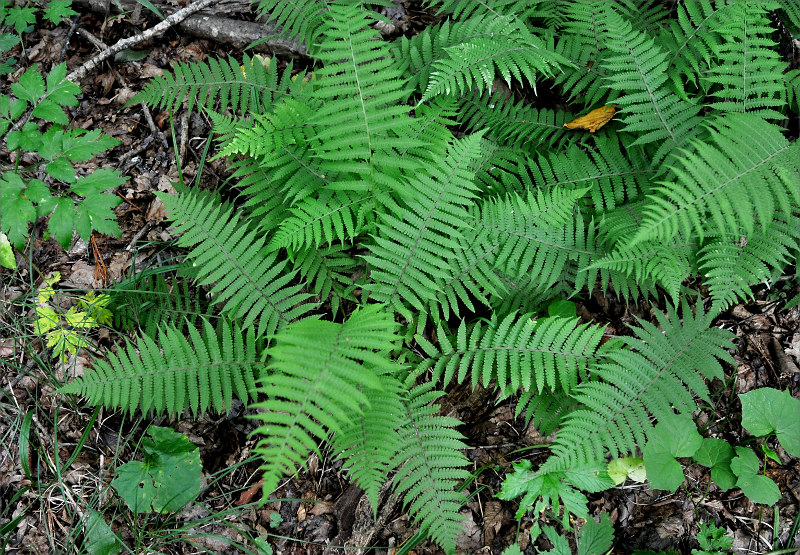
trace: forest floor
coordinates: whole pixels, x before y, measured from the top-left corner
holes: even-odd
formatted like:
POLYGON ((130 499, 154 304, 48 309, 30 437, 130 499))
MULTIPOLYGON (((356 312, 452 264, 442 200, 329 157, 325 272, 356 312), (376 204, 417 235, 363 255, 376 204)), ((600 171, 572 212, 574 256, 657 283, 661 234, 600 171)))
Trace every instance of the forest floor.
MULTIPOLYGON (((76 295, 122 281, 138 268, 169 262, 177 253, 170 248, 163 206, 153 192, 170 190, 179 177, 175 150, 181 155, 183 180, 193 182, 210 130, 201 114, 174 113, 175 136, 172 140, 169 114, 153 112, 150 124, 141 105, 125 106, 150 76, 159 75, 174 62, 241 55, 228 46, 173 31, 136 47, 143 59, 105 63, 82 81, 82 103, 72 111, 72 127, 102 130, 122 143, 85 167, 114 167, 129 179, 116 193, 125 200, 116 210, 122 237, 94 236, 89 244, 79 240, 66 250, 34 229, 29 263, 15 272, 0 271, 0 553, 79 553, 84 539, 80 522, 90 508, 98 510, 133 553, 238 553, 255 547, 247 536, 265 536, 277 554, 322 553, 327 545, 359 546, 359 537, 378 547, 375 553, 391 553, 417 531, 399 504, 384 494, 377 524, 363 505, 359 489, 348 486, 337 465, 326 457, 310 459, 307 470, 287 479, 263 508, 247 504, 260 498, 258 461, 251 457, 253 424, 240 409, 225 415, 154 423, 172 426, 199 446, 207 487, 199 499, 179 513, 160 517, 131 516, 108 486, 116 466, 140 456, 137 447, 150 420, 99 410, 94 420, 92 407, 69 404, 53 393, 55 382, 75 373, 122 338, 112 330, 101 330, 91 351, 82 350, 62 365, 51 359, 40 339, 32 334, 31 313, 4 311, 11 301, 36 289, 45 277, 60 271, 59 291, 76 295), (78 458, 54 476, 53 460, 68 460, 91 424, 78 458)), ((733 538, 732 553, 762 553, 800 546, 800 462, 771 442, 780 462, 769 460, 766 472, 778 485, 783 496, 773 509, 752 503, 737 488, 723 492, 710 482, 709 470, 696 464, 685 468, 687 482, 674 494, 632 482, 589 497, 593 514, 609 513, 615 528, 614 553, 629 553, 637 549, 688 552, 697 547, 698 524, 713 521, 733 538)), ((769 287, 761 285, 754 300, 725 312, 714 324, 736 333, 735 366, 725 366, 725 380, 710 383, 714 403, 695 415, 703 431, 731 442, 745 440, 738 394, 768 385, 800 397, 800 308, 782 309, 799 285, 791 274, 769 287)), ((517 537, 516 504, 496 499, 503 473, 515 461, 528 457, 536 464, 548 441, 514 415, 514 403, 483 389, 456 388, 444 399, 443 412, 461 418, 474 469, 485 467, 470 490, 475 493, 463 510, 465 525, 457 544, 462 553, 499 553, 517 537)), ((64 56, 71 70, 98 52, 97 47, 63 25, 40 27, 27 36, 26 63, 51 67, 64 56)), ((612 333, 621 332, 637 317, 652 320, 649 308, 640 311, 597 293, 577 306, 583 320, 607 324, 612 333)), ((80 7, 76 23, 107 44, 142 31, 143 24, 128 17, 105 18, 80 7)), ((214 190, 230 175, 224 159, 207 162, 199 186, 214 190)), ((544 538, 530 546, 522 533, 521 545, 526 554, 550 547, 544 538)), ((413 550, 419 554, 440 552, 432 545, 424 542, 413 550)), ((414 28, 413 14, 400 16, 405 29, 414 28)), ((4 94, 20 74, 13 74, 0 87, 4 94)), ((518 523, 522 530, 531 527, 530 515, 518 523)))

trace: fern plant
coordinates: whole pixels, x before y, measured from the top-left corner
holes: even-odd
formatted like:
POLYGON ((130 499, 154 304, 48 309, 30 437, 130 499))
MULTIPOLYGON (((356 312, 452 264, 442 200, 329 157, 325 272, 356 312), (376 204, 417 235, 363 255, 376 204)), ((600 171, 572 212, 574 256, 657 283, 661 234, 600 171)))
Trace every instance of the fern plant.
POLYGON ((582 491, 599 491, 613 484, 604 473, 606 458, 634 454, 652 435, 654 421, 694 411, 730 359, 731 334, 715 327, 713 319, 798 260, 800 156, 781 123, 797 114, 797 95, 786 87, 798 74, 774 54, 768 38, 770 1, 678 2, 668 11, 659 2, 574 0, 562 2, 441 2, 441 23, 389 45, 373 28, 375 2, 262 0, 257 7, 305 45, 315 66, 303 80, 246 58, 177 67, 174 75, 154 81, 135 100, 175 108, 186 95, 214 121, 220 153, 232 159, 234 205, 206 192, 186 191, 163 198, 196 284, 209 289, 219 311, 217 331, 208 323, 188 327, 191 343, 166 323, 156 337, 146 329, 135 342, 61 390, 126 410, 181 411, 227 408, 234 394, 249 404, 259 424, 257 450, 264 458, 265 498, 325 440, 374 505, 389 479, 418 524, 449 553, 454 551, 464 496, 455 488, 468 477, 458 420, 439 415, 436 401, 453 381, 494 387, 545 434, 556 433, 549 460, 538 469, 521 463, 500 495, 523 498, 518 514, 552 507, 561 520, 588 514, 582 491), (624 337, 610 340, 603 326, 580 321, 574 313, 544 315, 555 300, 589 298, 595 291, 654 306, 655 321, 640 320, 624 337), (601 128, 567 130, 562 125, 599 104, 615 104, 619 114, 601 128), (703 289, 710 291, 711 303, 690 303, 703 289), (157 384, 166 395, 147 395, 157 384))

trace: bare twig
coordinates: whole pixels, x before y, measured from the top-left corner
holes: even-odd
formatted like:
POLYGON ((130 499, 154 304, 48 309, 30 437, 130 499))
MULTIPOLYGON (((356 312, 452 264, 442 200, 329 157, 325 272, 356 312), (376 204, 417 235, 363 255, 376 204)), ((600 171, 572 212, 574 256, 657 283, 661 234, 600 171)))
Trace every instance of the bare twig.
POLYGON ((168 29, 182 21, 191 15, 217 2, 219 0, 199 0, 177 11, 155 26, 135 36, 120 40, 112 46, 97 55, 83 64, 65 78, 75 83, 79 83, 82 78, 88 73, 94 69, 104 61, 121 51, 146 41, 164 32, 168 29))

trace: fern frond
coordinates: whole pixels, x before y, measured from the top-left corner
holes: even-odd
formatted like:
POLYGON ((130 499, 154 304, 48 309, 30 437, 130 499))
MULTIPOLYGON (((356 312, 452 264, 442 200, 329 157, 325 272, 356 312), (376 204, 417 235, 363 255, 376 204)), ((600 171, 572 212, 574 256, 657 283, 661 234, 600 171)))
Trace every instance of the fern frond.
POLYGON ((540 393, 533 391, 523 392, 519 395, 519 399, 515 411, 515 417, 523 413, 526 426, 532 422, 536 430, 545 438, 557 430, 566 415, 578 405, 570 396, 560 391, 552 392, 545 390, 540 393))
POLYGON ((306 143, 308 139, 308 133, 307 122, 314 112, 310 106, 293 98, 284 98, 273 106, 269 113, 255 115, 249 126, 239 126, 233 136, 226 140, 220 151, 221 156, 247 155, 256 158, 267 158, 286 148, 292 148, 306 143))
POLYGON ((791 213, 792 207, 800 204, 800 189, 797 185, 800 160, 797 155, 797 146, 784 138, 780 128, 753 114, 732 114, 714 120, 705 126, 712 132, 709 141, 692 141, 693 152, 686 152, 671 165, 670 181, 661 182, 649 197, 645 220, 630 245, 646 240, 666 240, 680 233, 687 237, 697 236, 701 239, 711 233, 736 234, 744 230, 746 235, 751 235, 758 221, 766 227, 773 220, 776 212, 791 213))
POLYGON ((621 118, 625 124, 624 130, 638 135, 634 145, 662 142, 653 157, 655 163, 662 161, 670 152, 684 145, 699 122, 698 107, 681 99, 666 86, 668 61, 667 54, 647 34, 634 30, 631 24, 620 16, 611 4, 604 11, 604 19, 608 35, 607 44, 613 55, 608 56, 604 63, 608 86, 621 94, 615 101, 621 109, 621 118))
POLYGON ((254 221, 258 221, 261 228, 267 231, 275 229, 289 214, 289 203, 284 200, 282 192, 271 176, 259 162, 249 157, 244 157, 231 163, 232 174, 230 179, 235 181, 237 187, 241 189, 240 196, 245 198, 244 207, 250 219, 254 221))
POLYGON ((179 414, 185 409, 191 410, 195 417, 211 408, 219 412, 229 411, 234 395, 244 402, 255 397, 255 384, 263 369, 256 348, 256 342, 252 328, 244 336, 238 327, 222 320, 218 332, 204 319, 202 335, 196 328, 189 326, 187 334, 179 328, 166 326, 160 330, 157 341, 143 333, 136 344, 130 342, 116 354, 108 353, 107 360, 96 360, 93 368, 58 390, 59 393, 83 395, 91 404, 126 410, 131 414, 139 407, 144 413, 152 410, 158 413, 179 414))
POLYGON ((695 395, 707 401, 709 397, 704 378, 723 377, 723 372, 719 360, 735 363, 726 349, 730 348, 733 334, 725 330, 710 327, 711 319, 699 303, 696 308, 697 314, 693 316, 686 302, 682 307, 682 323, 674 310, 668 309, 667 315, 655 312, 661 330, 649 322, 639 321, 639 327, 632 329, 637 336, 621 338, 630 349, 607 349, 597 371, 598 380, 580 384, 571 396, 584 406, 567 414, 551 448, 553 455, 541 469, 543 473, 604 459, 608 451, 614 457, 634 453, 637 447, 641 447, 652 429, 651 416, 657 419, 677 412, 688 413, 696 409, 695 395))
POLYGON ((716 60, 705 76, 707 82, 719 86, 719 90, 713 90, 710 94, 720 100, 711 104, 714 109, 723 112, 750 112, 767 119, 782 119, 786 116, 780 110, 786 104, 786 89, 783 73, 787 66, 776 49, 776 43, 771 38, 774 30, 768 17, 769 12, 780 7, 780 3, 767 0, 734 2, 718 29, 723 38, 715 50, 716 60))
POLYGON ((394 317, 376 304, 353 313, 343 324, 310 319, 295 322, 277 333, 274 345, 267 351, 270 356, 269 373, 257 384, 258 392, 267 398, 251 406, 259 411, 252 417, 260 422, 252 434, 260 436, 254 451, 264 459, 263 489, 265 498, 276 489, 282 476, 304 466, 309 453, 317 451, 316 441, 325 439, 330 431, 339 432, 344 425, 371 403, 364 391, 384 389, 381 374, 391 374, 396 368, 388 354, 394 349, 396 338, 394 317))
POLYGON ((533 150, 540 146, 551 147, 568 134, 562 125, 574 118, 570 112, 535 108, 527 106, 524 101, 516 103, 505 98, 502 92, 492 93, 488 91, 479 97, 474 95, 461 99, 460 118, 471 130, 487 130, 487 137, 501 144, 511 147, 524 146, 528 149, 533 150))
POLYGON ((675 89, 683 98, 687 99, 686 84, 691 83, 694 88, 701 85, 700 79, 712 64, 714 53, 723 39, 716 30, 720 21, 726 19, 729 15, 732 5, 708 0, 681 0, 676 9, 676 19, 669 19, 667 28, 659 35, 659 41, 670 54, 668 65, 668 72, 673 82, 675 89))
POLYGON ((512 77, 521 82, 527 81, 535 90, 537 78, 553 77, 563 65, 571 65, 570 61, 547 48, 545 42, 513 19, 508 19, 501 31, 490 37, 475 37, 468 41, 444 48, 445 56, 434 62, 427 87, 420 101, 425 102, 436 96, 444 94, 465 94, 476 90, 479 94, 490 88, 497 74, 510 85, 512 77))
POLYGON ((402 423, 405 410, 403 399, 407 393, 399 382, 387 376, 383 378, 384 390, 368 389, 364 393, 370 403, 357 411, 350 411, 349 415, 341 424, 341 429, 333 436, 332 447, 338 458, 344 460, 343 467, 354 482, 364 490, 371 504, 374 514, 378 509, 378 495, 398 461, 395 457, 400 438, 398 431, 402 423))
POLYGON ((326 65, 315 73, 314 98, 319 101, 319 107, 309 122, 315 128, 313 149, 326 171, 349 173, 352 177, 340 177, 335 184, 337 189, 363 192, 372 192, 381 173, 401 167, 416 168, 414 164, 396 154, 398 150, 420 145, 412 136, 413 120, 408 114, 408 107, 400 102, 411 92, 403 78, 401 71, 392 60, 389 44, 380 39, 378 31, 371 29, 367 11, 357 2, 331 3, 328 19, 321 30, 324 37, 318 57, 326 65))
POLYGON ((191 261, 199 283, 212 286, 211 291, 218 303, 224 303, 223 311, 233 318, 243 320, 243 327, 248 328, 258 319, 258 334, 272 334, 279 328, 308 313, 315 305, 307 301, 311 295, 301 292, 302 285, 292 285, 296 272, 287 271, 287 261, 277 261, 277 254, 267 254, 263 234, 257 230, 249 229, 246 221, 237 219, 231 206, 215 206, 211 198, 200 193, 191 192, 177 196, 159 195, 174 222, 173 232, 180 235, 178 246, 192 248, 187 257, 191 261))
POLYGON ((408 199, 406 206, 388 204, 388 211, 380 216, 377 235, 369 248, 371 253, 363 258, 373 267, 370 275, 375 282, 368 287, 376 300, 390 304, 403 314, 409 313, 402 304, 407 303, 422 311, 425 303, 434 298, 437 290, 437 280, 446 280, 453 270, 447 263, 447 253, 459 248, 459 230, 468 217, 466 208, 472 204, 476 188, 472 181, 473 173, 470 167, 480 156, 480 134, 475 134, 455 142, 440 163, 429 167, 427 173, 420 172, 408 181, 406 194, 408 199))
POLYGON ((212 311, 210 306, 204 306, 200 297, 186 281, 174 279, 169 281, 161 274, 145 270, 126 280, 107 289, 106 293, 110 296, 109 307, 114 316, 114 328, 119 329, 138 329, 150 336, 156 336, 160 326, 170 326, 182 329, 186 326, 196 326, 200 317, 209 317, 212 311))
POLYGON ((791 263, 793 250, 800 244, 800 219, 776 212, 776 220, 763 227, 759 226, 754 233, 747 237, 724 235, 712 236, 699 253, 700 269, 711 292, 714 308, 721 310, 752 296, 750 285, 768 279, 791 263))
POLYGON ((338 191, 321 198, 309 198, 304 200, 290 210, 291 215, 284 220, 270 242, 268 247, 270 251, 286 248, 300 250, 317 247, 324 243, 332 245, 336 242, 344 243, 348 242, 361 233, 371 219, 368 220, 367 208, 374 206, 373 195, 362 195, 354 192, 338 191))
POLYGON ((466 500, 463 494, 454 490, 458 483, 468 478, 469 474, 464 468, 470 463, 460 451, 467 447, 462 441, 463 436, 455 429, 462 423, 456 419, 437 415, 440 405, 430 404, 441 396, 442 392, 432 391, 432 384, 421 384, 410 391, 405 406, 402 424, 399 431, 398 451, 394 464, 400 467, 394 478, 395 492, 403 497, 405 506, 418 524, 448 553, 455 553, 455 539, 461 530, 463 518, 458 511, 466 500))
POLYGON ((550 0, 426 0, 425 4, 429 7, 436 5, 440 14, 450 14, 455 19, 470 21, 480 17, 488 17, 500 18, 512 16, 519 19, 531 17, 533 11, 537 11, 549 4, 550 0))
POLYGON ((487 387, 494 378, 503 395, 508 395, 521 390, 541 392, 546 388, 552 391, 560 390, 569 393, 596 363, 596 352, 603 335, 603 328, 586 324, 581 325, 577 319, 554 317, 535 320, 528 314, 511 313, 500 319, 495 315, 487 326, 479 322, 469 326, 462 320, 453 342, 440 325, 437 334, 442 349, 437 349, 420 335, 415 338, 431 357, 421 363, 417 374, 432 370, 432 382, 448 384, 455 377, 460 384, 470 374, 473 387, 480 383, 487 387))
POLYGON ((313 46, 313 38, 324 23, 330 10, 331 0, 311 0, 307 1, 289 0, 259 0, 256 9, 260 15, 281 28, 281 35, 290 39, 296 39, 304 43, 309 47, 313 46))
POLYGON ((339 309, 341 300, 346 299, 356 302, 355 298, 348 289, 355 283, 351 277, 364 263, 354 259, 345 251, 345 247, 338 245, 332 246, 318 249, 310 248, 295 254, 294 265, 300 275, 308 284, 309 290, 315 294, 321 303, 331 302, 331 313, 336 314, 339 309))
POLYGON ((229 110, 241 116, 268 112, 273 103, 288 95, 296 95, 305 85, 302 80, 292 81, 292 63, 280 74, 273 63, 271 68, 266 68, 257 58, 244 55, 241 63, 231 57, 226 60, 209 57, 208 62, 175 63, 172 73, 166 72, 161 76, 154 76, 138 94, 129 101, 129 105, 141 102, 175 113, 186 98, 187 110, 191 112, 195 107, 222 112, 229 110))
POLYGON ((609 91, 604 85, 605 72, 602 61, 610 54, 605 44, 606 36, 601 15, 607 3, 602 0, 583 0, 568 3, 564 9, 565 23, 552 47, 554 51, 572 62, 573 67, 564 66, 562 72, 555 76, 555 83, 571 101, 581 102, 586 107, 612 103, 618 92, 609 97, 609 91))

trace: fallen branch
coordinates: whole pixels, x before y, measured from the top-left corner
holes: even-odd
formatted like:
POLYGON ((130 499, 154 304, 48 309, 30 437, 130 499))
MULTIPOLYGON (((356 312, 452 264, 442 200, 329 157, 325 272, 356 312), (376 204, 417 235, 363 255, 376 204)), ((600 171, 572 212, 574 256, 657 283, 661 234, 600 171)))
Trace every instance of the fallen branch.
POLYGON ((112 46, 90 59, 68 75, 66 79, 78 84, 85 75, 109 58, 124 50, 146 41, 164 32, 193 14, 213 4, 219 0, 199 0, 174 13, 155 26, 135 36, 120 40, 112 46))
MULTIPOLYGON (((291 56, 306 56, 306 49, 302 44, 277 36, 279 31, 275 26, 269 23, 253 22, 227 17, 223 14, 237 11, 228 1, 220 0, 221 7, 214 13, 205 12, 191 15, 176 25, 176 29, 196 37, 230 45, 237 49, 243 49, 255 41, 263 41, 254 50, 264 53, 291 56)), ((72 5, 88 9, 96 13, 107 14, 107 9, 133 11, 138 4, 135 0, 120 0, 107 5, 107 0, 73 0, 72 5)), ((152 4, 161 12, 169 12, 170 6, 156 2, 152 4)), ((249 8, 249 4, 243 4, 242 9, 249 8)))

